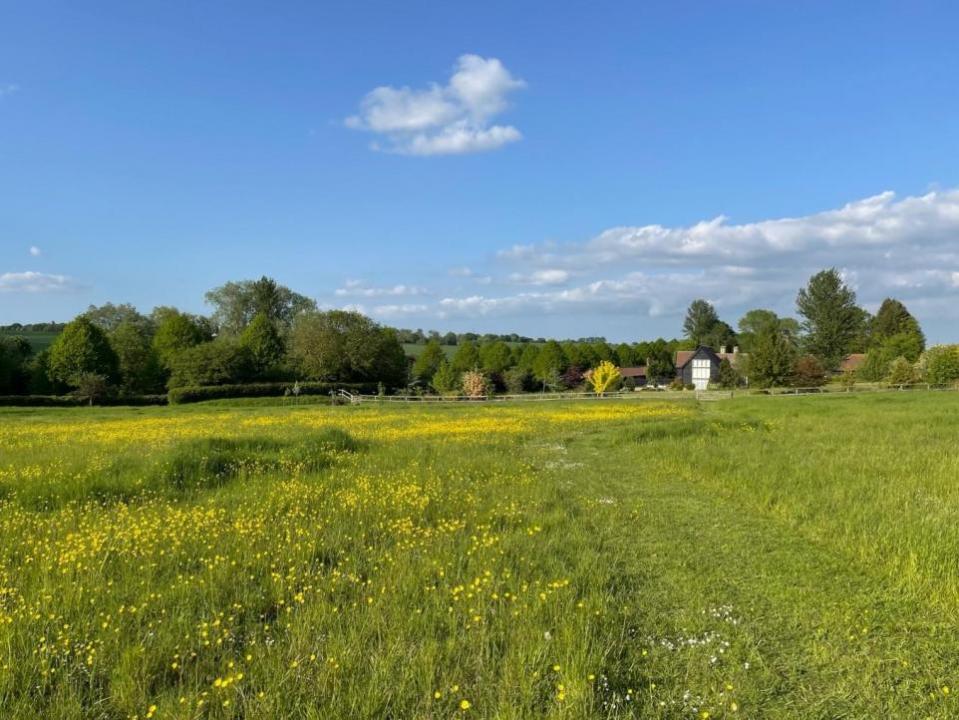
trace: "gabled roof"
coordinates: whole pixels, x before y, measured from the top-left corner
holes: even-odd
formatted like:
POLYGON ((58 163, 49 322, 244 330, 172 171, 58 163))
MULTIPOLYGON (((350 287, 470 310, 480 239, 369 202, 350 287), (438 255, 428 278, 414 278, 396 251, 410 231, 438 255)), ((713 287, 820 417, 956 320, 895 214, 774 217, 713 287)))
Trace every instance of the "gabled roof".
POLYGON ((674 364, 677 369, 681 369, 686 366, 693 357, 703 351, 717 364, 723 359, 728 359, 734 367, 742 358, 748 357, 747 353, 738 352, 732 353, 728 352, 724 353, 718 353, 708 346, 699 346, 694 350, 684 350, 676 351, 674 360, 674 364))
POLYGON ((647 366, 636 366, 634 367, 622 367, 618 369, 622 378, 632 377, 646 377, 647 373, 647 366))

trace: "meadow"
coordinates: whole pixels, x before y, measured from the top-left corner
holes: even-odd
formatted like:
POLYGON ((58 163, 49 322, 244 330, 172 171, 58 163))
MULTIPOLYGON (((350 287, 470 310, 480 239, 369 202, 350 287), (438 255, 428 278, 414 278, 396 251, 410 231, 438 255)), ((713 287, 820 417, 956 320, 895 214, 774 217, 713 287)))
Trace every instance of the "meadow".
POLYGON ((438 406, 283 406, 270 401, 160 408, 0 409, 0 718, 783 718, 952 717, 959 713, 959 621, 959 395, 918 393, 743 399, 706 403, 636 399, 593 402, 438 406))

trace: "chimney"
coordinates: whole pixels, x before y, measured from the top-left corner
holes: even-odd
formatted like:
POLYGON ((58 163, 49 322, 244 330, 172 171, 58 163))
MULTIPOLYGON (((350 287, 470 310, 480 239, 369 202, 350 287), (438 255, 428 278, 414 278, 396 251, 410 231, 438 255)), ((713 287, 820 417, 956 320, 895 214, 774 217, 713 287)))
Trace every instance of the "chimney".
POLYGON ((727 349, 725 345, 722 345, 720 348, 720 354, 722 355, 726 354, 726 349, 727 349))

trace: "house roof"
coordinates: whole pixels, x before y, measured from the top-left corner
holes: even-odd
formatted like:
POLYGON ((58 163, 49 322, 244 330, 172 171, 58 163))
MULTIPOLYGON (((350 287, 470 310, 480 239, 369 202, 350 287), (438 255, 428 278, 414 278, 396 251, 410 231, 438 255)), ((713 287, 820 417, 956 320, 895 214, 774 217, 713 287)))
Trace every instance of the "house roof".
POLYGON ((715 356, 720 361, 727 358, 734 367, 735 365, 745 357, 749 357, 747 353, 737 352, 726 352, 728 353, 715 352, 710 346, 700 346, 695 350, 684 350, 676 351, 674 360, 674 364, 677 369, 683 368, 696 354, 702 350, 706 350, 708 354, 715 356))
POLYGON ((618 369, 622 378, 632 377, 646 377, 647 373, 647 366, 636 366, 634 367, 622 367, 618 369))
POLYGON ((846 356, 840 363, 840 370, 844 372, 849 372, 854 371, 860 367, 864 362, 866 358, 866 353, 854 353, 846 356))

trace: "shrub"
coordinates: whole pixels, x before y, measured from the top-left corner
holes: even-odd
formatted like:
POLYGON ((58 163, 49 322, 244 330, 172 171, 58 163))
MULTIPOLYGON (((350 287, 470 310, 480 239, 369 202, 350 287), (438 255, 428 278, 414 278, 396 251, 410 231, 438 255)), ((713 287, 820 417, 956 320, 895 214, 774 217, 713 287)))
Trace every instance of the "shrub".
POLYGON ((826 382, 826 372, 821 362, 815 357, 811 355, 806 355, 797 359, 793 368, 793 384, 797 387, 818 387, 822 385, 826 382))
POLYGON ((506 371, 503 375, 504 384, 507 391, 511 394, 518 394, 530 390, 531 377, 528 371, 522 368, 515 367, 506 371))
POLYGON ((94 403, 110 394, 110 386, 106 376, 96 373, 90 372, 86 372, 76 376, 74 382, 76 389, 73 393, 82 399, 86 399, 91 407, 94 403))
POLYGON ((886 380, 891 384, 896 385, 902 385, 914 383, 917 380, 915 367, 906 357, 900 356, 890 364, 889 373, 886 380))
POLYGON ((439 394, 448 394, 458 391, 458 377, 456 372, 453 368, 450 363, 443 359, 432 378, 431 385, 439 394))
POLYGON ((951 345, 939 345, 929 349, 920 363, 925 367, 925 380, 931 384, 946 385, 956 382, 959 378, 959 346, 951 345))
POLYGON ((236 384, 248 379, 253 375, 253 363, 249 352, 245 346, 231 339, 221 339, 216 341, 202 344, 183 350, 172 358, 169 388, 181 387, 236 384))
POLYGON ((484 374, 478 371, 474 370, 463 373, 462 384, 463 391, 466 396, 473 398, 483 397, 489 394, 488 381, 484 374))
POLYGON ((586 379, 596 393, 602 394, 613 389, 621 378, 619 369, 609 361, 603 361, 597 367, 593 369, 587 374, 586 379))
POLYGON ((679 377, 675 377, 669 384, 669 389, 674 391, 683 390, 685 386, 684 385, 683 380, 679 377))

